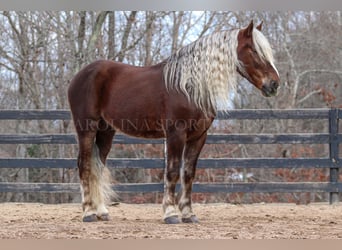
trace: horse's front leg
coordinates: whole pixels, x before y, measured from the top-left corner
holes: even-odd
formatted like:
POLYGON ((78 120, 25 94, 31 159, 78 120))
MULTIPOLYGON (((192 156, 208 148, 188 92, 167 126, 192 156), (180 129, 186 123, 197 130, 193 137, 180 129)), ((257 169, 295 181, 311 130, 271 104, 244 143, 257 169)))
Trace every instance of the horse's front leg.
POLYGON ((178 216, 178 210, 176 207, 175 188, 180 176, 180 168, 182 161, 183 149, 184 151, 185 138, 179 135, 169 135, 167 138, 167 163, 164 175, 164 195, 163 200, 164 222, 167 224, 176 224, 180 223, 178 216))
POLYGON ((199 222, 197 218, 194 214, 192 208, 191 196, 192 190, 192 185, 195 175, 197 160, 205 142, 207 133, 206 133, 196 140, 191 141, 186 143, 184 153, 184 160, 183 158, 184 164, 181 170, 181 182, 182 190, 178 204, 180 210, 182 215, 182 222, 187 223, 197 223, 199 222))

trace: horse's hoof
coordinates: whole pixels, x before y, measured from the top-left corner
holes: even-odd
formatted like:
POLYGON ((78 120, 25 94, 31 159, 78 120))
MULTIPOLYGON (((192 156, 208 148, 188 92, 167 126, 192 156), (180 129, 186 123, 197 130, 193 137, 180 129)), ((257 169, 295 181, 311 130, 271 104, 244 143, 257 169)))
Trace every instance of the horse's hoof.
POLYGON ((179 221, 178 216, 171 216, 166 218, 165 217, 164 222, 167 224, 178 224, 180 223, 180 219, 179 221))
POLYGON ((199 221, 195 215, 190 216, 192 217, 186 218, 182 218, 182 222, 185 223, 199 223, 199 221))
POLYGON ((83 218, 83 222, 94 222, 98 221, 98 216, 97 218, 96 214, 90 214, 92 215, 84 216, 83 218))
POLYGON ((97 215, 98 220, 105 221, 109 221, 110 219, 109 214, 103 214, 101 215, 97 215))

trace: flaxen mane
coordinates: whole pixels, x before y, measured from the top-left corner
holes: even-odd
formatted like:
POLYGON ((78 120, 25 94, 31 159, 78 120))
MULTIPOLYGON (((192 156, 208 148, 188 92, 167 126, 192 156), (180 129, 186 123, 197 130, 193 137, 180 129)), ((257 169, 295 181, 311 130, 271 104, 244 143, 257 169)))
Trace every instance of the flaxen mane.
MULTIPOLYGON (((164 69, 164 78, 167 89, 175 89, 186 95, 189 100, 193 102, 206 114, 214 114, 220 109, 226 109, 230 98, 229 94, 236 90, 237 82, 237 67, 241 72, 245 72, 243 66, 238 59, 237 52, 238 40, 237 38, 239 30, 217 32, 201 38, 179 50, 167 59, 164 69)), ((253 29, 253 36, 255 48, 261 59, 270 62, 274 69, 272 50, 267 40, 262 33, 255 29, 253 29)))

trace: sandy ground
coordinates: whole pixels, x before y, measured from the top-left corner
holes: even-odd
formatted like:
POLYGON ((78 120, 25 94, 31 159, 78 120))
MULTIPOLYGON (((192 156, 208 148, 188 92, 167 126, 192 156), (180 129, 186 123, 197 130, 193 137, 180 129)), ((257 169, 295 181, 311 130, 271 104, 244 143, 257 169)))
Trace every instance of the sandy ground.
POLYGON ((121 239, 125 238, 132 239, 156 238, 160 239, 292 239, 296 238, 305 239, 333 239, 342 238, 342 205, 314 204, 307 205, 279 204, 234 205, 228 204, 194 204, 194 210, 200 220, 200 224, 185 224, 169 225, 163 224, 162 219, 161 205, 155 204, 138 205, 124 204, 109 207, 111 220, 106 222, 85 223, 81 222, 81 206, 77 204, 64 204, 54 205, 23 203, 0 203, 0 239, 121 239))

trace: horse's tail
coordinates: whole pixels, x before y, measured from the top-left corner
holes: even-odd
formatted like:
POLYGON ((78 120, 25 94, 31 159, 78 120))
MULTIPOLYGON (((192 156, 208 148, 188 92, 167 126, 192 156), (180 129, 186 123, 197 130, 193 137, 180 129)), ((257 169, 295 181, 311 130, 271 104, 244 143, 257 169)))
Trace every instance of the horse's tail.
POLYGON ((89 179, 90 185, 90 197, 94 203, 95 207, 107 204, 112 199, 116 199, 118 194, 112 189, 111 180, 112 182, 111 174, 109 170, 102 162, 100 158, 98 146, 94 143, 93 145, 91 161, 91 167, 89 179))

